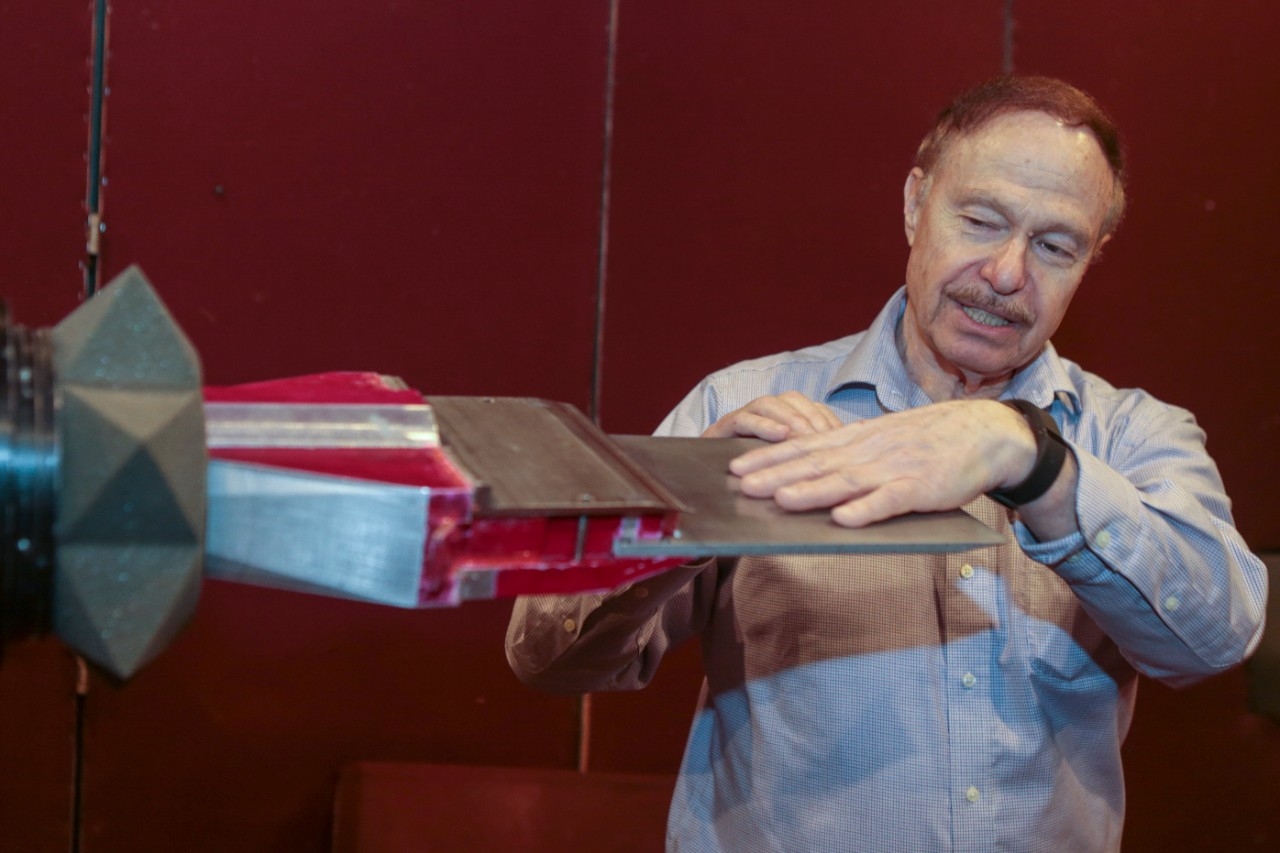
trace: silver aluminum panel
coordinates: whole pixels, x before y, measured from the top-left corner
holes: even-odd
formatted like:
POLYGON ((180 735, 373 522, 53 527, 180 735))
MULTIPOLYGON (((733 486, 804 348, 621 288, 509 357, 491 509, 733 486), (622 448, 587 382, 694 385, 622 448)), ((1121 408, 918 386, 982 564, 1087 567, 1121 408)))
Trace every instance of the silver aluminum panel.
POLYGON ((206 574, 216 578, 405 607, 417 607, 424 555, 430 489, 341 478, 222 460, 211 460, 208 470, 208 519, 206 533, 206 574))
POLYGON ((438 446, 438 432, 432 411, 427 405, 398 404, 266 403, 206 402, 205 407, 207 446, 212 449, 245 447, 252 448, 279 447, 302 448, 422 448, 438 446))

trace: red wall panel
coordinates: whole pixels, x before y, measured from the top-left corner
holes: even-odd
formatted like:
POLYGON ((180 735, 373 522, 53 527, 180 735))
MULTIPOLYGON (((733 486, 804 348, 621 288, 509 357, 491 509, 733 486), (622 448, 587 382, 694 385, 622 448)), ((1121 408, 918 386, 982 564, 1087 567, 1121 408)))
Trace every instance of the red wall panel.
POLYGON ((1249 712, 1245 705, 1246 677, 1239 669, 1187 690, 1175 690, 1144 680, 1131 733, 1124 747, 1127 805, 1123 848, 1126 853, 1166 853, 1170 851, 1271 851, 1280 846, 1280 817, 1275 806, 1280 793, 1280 726, 1276 721, 1249 712))
POLYGON ((70 847, 72 833, 76 723, 76 664, 73 656, 54 639, 30 640, 9 645, 0 661, 0 849, 30 853, 65 853, 70 847))
POLYGON ((329 369, 371 369, 397 373, 429 393, 514 393, 550 396, 584 405, 589 384, 596 262, 607 12, 600 4, 546 13, 521 3, 363 3, 346 0, 237 8, 188 1, 158 5, 124 0, 112 6, 106 157, 105 246, 108 275, 136 262, 147 270, 203 355, 210 382, 221 383, 329 369))
POLYGON ((94 678, 87 703, 83 821, 84 851, 171 851, 177 838, 183 851, 259 850, 325 851, 339 769, 353 760, 385 760, 475 764, 572 766, 577 732, 574 700, 533 694, 510 676, 501 648, 508 606, 501 603, 473 604, 445 611, 406 611, 208 582, 196 620, 162 656, 123 687, 94 678))
POLYGON ((0 294, 8 303, 17 321, 28 327, 53 324, 78 303, 84 286, 80 264, 84 256, 87 113, 89 107, 91 6, 88 2, 50 3, 39 0, 0 0, 0 76, 5 92, 0 102, 0 174, 3 178, 3 194, 0 198, 0 256, 5 266, 0 272, 0 294))
MULTIPOLYGON (((84 212, 91 11, 88 2, 51 3, 41 0, 0 0, 0 129, 0 292, 15 321, 30 328, 51 325, 77 304, 83 289, 84 212)), ((76 668, 73 658, 53 640, 30 640, 7 647, 0 662, 0 848, 38 853, 65 853, 71 842, 74 761, 76 668)))

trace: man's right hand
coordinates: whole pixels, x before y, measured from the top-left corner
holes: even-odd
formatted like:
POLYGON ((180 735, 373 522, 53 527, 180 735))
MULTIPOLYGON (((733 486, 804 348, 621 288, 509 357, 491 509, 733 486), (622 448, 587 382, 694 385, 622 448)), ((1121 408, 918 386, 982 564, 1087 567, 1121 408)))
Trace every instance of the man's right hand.
POLYGON ((842 422, 832 409, 822 403, 816 402, 795 391, 786 391, 779 395, 760 397, 721 418, 706 429, 701 437, 721 438, 726 437, 754 437, 775 442, 798 436, 824 432, 841 427, 842 422))

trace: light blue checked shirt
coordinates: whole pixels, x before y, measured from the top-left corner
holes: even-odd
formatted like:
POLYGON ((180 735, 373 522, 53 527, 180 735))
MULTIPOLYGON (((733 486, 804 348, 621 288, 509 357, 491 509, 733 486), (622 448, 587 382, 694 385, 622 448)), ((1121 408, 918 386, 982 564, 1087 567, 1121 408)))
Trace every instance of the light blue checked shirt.
MULTIPOLYGON (((1038 543, 1009 511, 983 496, 965 509, 1009 536, 1008 544, 956 554, 745 558, 684 567, 611 594, 518 600, 508 637, 508 658, 527 682, 558 690, 634 689, 648 683, 665 650, 690 636, 701 638, 707 682, 688 742, 669 820, 667 849, 684 853, 719 851, 950 851, 1118 851, 1125 808, 1120 747, 1130 723, 1139 672, 1179 685, 1239 664, 1260 638, 1266 591, 1265 570, 1235 532, 1220 478, 1191 415, 1137 390, 1118 390, 1047 349, 1016 376, 1005 393, 1048 408, 1079 460, 1078 532, 1060 541, 1038 543)), ((900 289, 868 331, 819 346, 738 364, 707 377, 663 422, 658 434, 698 436, 709 423, 760 396, 793 389, 826 403, 849 422, 931 402, 909 379, 894 343, 894 329, 906 301, 900 289)))

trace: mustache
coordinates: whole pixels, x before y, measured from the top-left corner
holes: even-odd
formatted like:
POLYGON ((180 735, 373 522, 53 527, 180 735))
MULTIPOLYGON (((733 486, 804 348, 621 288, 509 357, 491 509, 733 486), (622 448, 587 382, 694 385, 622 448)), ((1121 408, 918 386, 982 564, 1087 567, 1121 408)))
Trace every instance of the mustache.
POLYGON ((961 284, 947 290, 948 296, 962 303, 988 312, 1012 321, 1028 325, 1034 324, 1035 315, 1031 308, 1013 298, 1004 298, 985 288, 971 284, 961 284))

